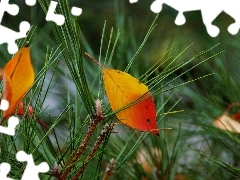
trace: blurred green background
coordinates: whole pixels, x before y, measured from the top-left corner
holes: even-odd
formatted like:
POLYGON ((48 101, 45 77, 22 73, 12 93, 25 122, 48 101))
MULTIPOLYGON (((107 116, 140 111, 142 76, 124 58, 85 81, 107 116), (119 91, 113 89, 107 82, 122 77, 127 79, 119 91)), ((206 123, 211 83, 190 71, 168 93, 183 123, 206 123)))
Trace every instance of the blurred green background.
MULTIPOLYGON (((166 115, 161 122, 165 121, 160 128, 172 128, 172 130, 165 130, 165 145, 158 144, 158 139, 154 137, 148 137, 139 149, 147 151, 147 159, 157 160, 152 150, 155 146, 163 151, 167 147, 169 158, 162 157, 160 162, 151 163, 151 168, 155 173, 145 171, 142 163, 138 163, 139 154, 133 154, 113 177, 117 179, 125 178, 134 179, 165 179, 168 172, 168 179, 222 179, 239 179, 240 175, 239 162, 240 138, 238 134, 218 129, 213 125, 213 121, 223 114, 228 105, 234 102, 239 102, 240 40, 240 33, 234 35, 228 34, 227 27, 235 21, 223 11, 212 23, 220 28, 220 34, 214 38, 209 36, 203 23, 200 11, 188 12, 184 13, 187 22, 181 26, 176 26, 174 22, 178 12, 165 4, 156 22, 157 25, 152 32, 144 47, 139 54, 135 63, 128 72, 137 78, 141 75, 170 49, 167 57, 176 56, 188 46, 192 44, 178 59, 177 63, 185 62, 200 52, 208 49, 220 43, 218 46, 206 53, 200 58, 175 72, 172 76, 177 76, 204 59, 223 51, 222 53, 185 74, 172 83, 169 87, 212 73, 216 74, 166 92, 160 97, 155 98, 156 106, 161 107, 161 103, 176 92, 166 104, 162 111, 168 110, 181 98, 180 102, 171 110, 184 110, 184 112, 166 115)), ((103 26, 106 22, 105 36, 103 40, 103 53, 105 55, 110 33, 113 27, 113 37, 116 37, 118 29, 121 34, 114 53, 111 67, 120 70, 124 70, 143 40, 151 24, 156 16, 149 8, 153 1, 140 0, 132 5, 126 0, 90 0, 86 1, 80 0, 70 0, 70 6, 75 6, 83 9, 82 15, 77 18, 81 28, 83 49, 97 59, 99 56, 103 26)), ((39 4, 29 8, 23 1, 15 1, 20 7, 20 13, 15 17, 5 13, 2 24, 17 31, 20 21, 27 20, 36 29, 30 42, 32 59, 36 73, 42 68, 47 50, 58 46, 53 36, 50 23, 45 20, 45 16, 39 4)), ((55 117, 63 110, 69 99, 66 95, 67 83, 71 101, 75 101, 76 90, 71 77, 64 61, 61 59, 43 107, 42 119, 47 119, 48 114, 55 117)), ((95 98, 97 94, 95 81, 91 81, 91 77, 99 75, 99 69, 84 57, 87 77, 95 98)), ((112 152, 107 153, 107 159, 115 155, 124 145, 127 134, 123 133, 119 136, 123 139, 117 147, 113 140, 119 135, 113 134, 109 142, 112 152)), ((12 56, 8 54, 6 44, 2 44, 0 48, 1 61, 0 66, 3 67, 12 56)), ((230 109, 230 115, 239 112, 239 106, 230 109)), ((160 72, 165 68, 163 64, 158 70, 160 72)), ((49 70, 49 77, 53 71, 49 70)))

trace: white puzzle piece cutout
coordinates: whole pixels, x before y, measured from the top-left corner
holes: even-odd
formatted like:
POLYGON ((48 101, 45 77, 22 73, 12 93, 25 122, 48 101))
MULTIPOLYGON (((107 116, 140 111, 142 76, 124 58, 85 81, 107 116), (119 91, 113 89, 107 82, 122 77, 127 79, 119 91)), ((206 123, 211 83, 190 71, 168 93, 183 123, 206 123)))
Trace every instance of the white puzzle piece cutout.
POLYGON ((152 3, 150 8, 152 12, 156 13, 160 13, 162 9, 162 5, 165 4, 173 8, 178 11, 178 14, 175 20, 175 24, 178 25, 183 25, 186 21, 185 16, 182 14, 185 12, 200 10, 202 15, 203 22, 209 35, 213 37, 216 37, 219 33, 220 31, 218 27, 212 24, 214 20, 221 12, 225 12, 235 20, 235 23, 231 24, 228 28, 228 32, 233 35, 237 34, 240 28, 240 9, 239 11, 240 4, 240 0, 227 0, 229 1, 223 0, 156 0, 152 3))
POLYGON ((80 16, 82 13, 82 9, 77 7, 72 7, 71 10, 71 14, 75 16, 80 16))
POLYGON ((36 0, 25 0, 25 3, 29 6, 34 6, 36 4, 36 0))
MULTIPOLYGON (((25 21, 21 22, 19 28, 19 32, 16 32, 6 27, 1 25, 2 19, 5 12, 9 13, 10 15, 15 16, 19 13, 19 7, 15 4, 9 4, 9 0, 1 0, 0 3, 0 40, 0 44, 7 43, 8 45, 8 50, 10 54, 13 54, 17 52, 18 51, 18 47, 15 41, 22 38, 26 37, 26 35, 30 28, 30 24, 29 23, 25 21)), ((32 1, 34 0, 30 0, 32 1)))
MULTIPOLYGON (((55 14, 55 11, 58 4, 59 3, 55 1, 51 1, 49 7, 46 17, 46 21, 51 21, 55 22, 58 26, 62 26, 63 25, 65 21, 65 17, 61 14, 55 14)), ((82 9, 77 7, 72 7, 71 10, 71 14, 75 16, 80 16, 82 13, 82 9)))
POLYGON ((15 4, 9 4, 9 0, 1 0, 0 3, 0 24, 2 21, 2 19, 5 12, 9 13, 10 15, 15 16, 19 13, 19 7, 15 4))
POLYGON ((0 110, 5 111, 9 108, 9 102, 7 100, 3 99, 2 98, 0 106, 0 110))
POLYGON ((138 0, 129 0, 130 3, 134 3, 138 2, 138 0))
POLYGON ((49 166, 46 162, 42 162, 38 165, 35 165, 33 158, 31 154, 29 155, 23 151, 19 151, 16 155, 16 159, 20 162, 27 162, 27 165, 25 169, 22 177, 21 180, 29 180, 30 177, 31 179, 32 180, 40 180, 38 175, 40 174, 38 173, 45 173, 49 171, 49 166))
POLYGON ((52 1, 51 0, 49 7, 46 17, 46 21, 52 21, 54 22, 59 26, 63 25, 65 21, 65 17, 63 15, 59 14, 55 14, 55 12, 58 2, 52 1))
MULTIPOLYGON (((23 174, 21 178, 21 180, 40 180, 39 175, 39 173, 45 173, 49 171, 49 167, 47 163, 45 162, 40 163, 39 165, 35 165, 33 158, 31 154, 29 155, 23 151, 19 151, 16 155, 16 159, 20 162, 27 162, 27 164, 23 174)), ((7 176, 11 169, 11 167, 9 163, 6 163, 4 162, 0 164, 0 180, 15 180, 8 177, 7 176)))
POLYGON ((13 54, 17 52, 18 51, 18 47, 15 41, 18 39, 25 38, 27 36, 27 32, 28 32, 30 28, 30 24, 28 22, 24 21, 20 23, 19 30, 21 31, 17 32, 16 32, 4 26, 0 25, 0 44, 7 43, 8 43, 8 50, 10 54, 13 54))
MULTIPOLYGON (((0 133, 6 134, 12 136, 16 135, 15 134, 15 129, 16 127, 19 123, 19 119, 17 117, 11 116, 8 120, 8 127, 0 126, 0 133)), ((9 105, 8 101, 3 99, 2 98, 0 106, 0 110, 6 111, 8 109, 9 105)))
POLYGON ((14 180, 14 179, 7 177, 8 173, 10 172, 11 168, 10 164, 8 163, 3 162, 3 163, 0 164, 0 180, 14 180))
POLYGON ((14 136, 15 134, 15 129, 16 127, 19 123, 19 119, 17 117, 11 116, 8 120, 8 127, 0 126, 0 133, 6 134, 7 135, 14 136))

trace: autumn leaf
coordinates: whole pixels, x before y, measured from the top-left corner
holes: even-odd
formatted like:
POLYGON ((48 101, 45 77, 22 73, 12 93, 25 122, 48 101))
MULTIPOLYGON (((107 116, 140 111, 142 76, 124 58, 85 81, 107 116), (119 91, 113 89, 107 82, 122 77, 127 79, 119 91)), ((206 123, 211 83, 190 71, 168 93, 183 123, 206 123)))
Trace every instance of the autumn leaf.
MULTIPOLYGON (((21 117, 22 116, 25 114, 25 111, 26 111, 26 114, 29 116, 33 117, 34 115, 34 109, 30 104, 28 107, 27 112, 26 109, 25 110, 26 106, 22 101, 18 104, 18 105, 15 111, 16 114, 21 117)), ((44 128, 47 130, 49 130, 49 127, 42 121, 38 119, 36 121, 44 128)))
POLYGON ((240 113, 239 112, 234 114, 230 117, 233 119, 239 122, 240 124, 240 113))
POLYGON ((229 111, 232 107, 240 105, 237 103, 233 103, 231 104, 227 107, 225 111, 221 116, 214 120, 214 125, 219 128, 225 130, 232 132, 240 133, 240 122, 239 124, 240 113, 236 113, 232 115, 229 115, 229 111))
POLYGON ((137 79, 133 77, 129 74, 118 70, 112 69, 108 69, 103 67, 95 60, 89 55, 89 54, 85 53, 102 68, 103 72, 103 79, 106 91, 110 105, 113 111, 117 111, 133 103, 134 104, 116 113, 116 117, 124 124, 132 128, 137 129, 141 131, 147 131, 159 136, 156 123, 156 111, 153 97, 149 91, 148 87, 137 79), (136 103, 133 102, 136 101, 136 103))
POLYGON ((20 49, 14 56, 5 66, 3 72, 3 97, 1 97, 9 102, 9 108, 5 111, 3 111, 3 119, 10 117, 16 108, 20 101, 32 85, 34 81, 34 71, 31 62, 29 48, 27 47, 23 47, 25 48, 20 49))
POLYGON ((0 68, 0 82, 2 80, 3 70, 4 69, 0 68))
POLYGON ((230 131, 231 132, 235 132, 240 133, 240 123, 237 121, 228 116, 229 115, 224 114, 222 115, 218 118, 214 120, 214 122, 215 126, 216 126, 221 129, 230 131))
MULTIPOLYGON (((17 106, 15 112, 13 112, 13 114, 15 113, 19 116, 22 117, 25 113, 26 109, 25 111, 26 106, 23 102, 22 100, 17 106)), ((34 115, 34 108, 30 105, 29 104, 28 109, 26 113, 28 117, 29 116, 33 117, 34 115)), ((49 127, 44 123, 40 120, 38 118, 37 122, 43 127, 47 130, 49 130, 49 127)), ((0 93, 0 98, 2 95, 2 93, 0 93)))
POLYGON ((136 157, 136 163, 138 164, 142 167, 143 171, 147 173, 148 174, 152 174, 155 170, 161 166, 162 158, 162 151, 158 148, 150 148, 148 149, 142 149, 138 151, 137 150, 136 157))

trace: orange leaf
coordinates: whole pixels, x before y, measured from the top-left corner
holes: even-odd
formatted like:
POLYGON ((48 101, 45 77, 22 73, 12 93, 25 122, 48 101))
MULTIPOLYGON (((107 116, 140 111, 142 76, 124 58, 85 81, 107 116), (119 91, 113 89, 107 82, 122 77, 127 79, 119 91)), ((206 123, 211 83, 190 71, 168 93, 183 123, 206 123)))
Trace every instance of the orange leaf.
POLYGON ((133 128, 143 131, 149 131, 154 134, 158 134, 156 123, 156 112, 155 107, 154 100, 149 91, 147 86, 140 82, 129 74, 118 70, 110 69, 103 68, 103 77, 105 88, 112 110, 115 111, 120 109, 136 100, 140 101, 135 104, 121 111, 116 114, 117 118, 123 123, 133 128))
POLYGON ((129 74, 118 70, 104 68, 94 60, 91 56, 87 54, 93 60, 102 68, 103 72, 103 79, 105 87, 109 102, 113 111, 116 111, 132 103, 137 99, 137 103, 117 113, 116 114, 117 118, 123 123, 133 128, 137 129, 141 131, 148 131, 159 136, 156 123, 156 111, 155 107, 154 100, 147 86, 139 82, 139 80, 133 77, 129 74))
POLYGON ((221 129, 231 131, 229 132, 233 132, 240 133, 240 123, 237 121, 233 119, 226 114, 221 115, 219 118, 218 118, 214 120, 214 122, 215 126, 216 126, 221 129))
POLYGON ((154 172, 156 169, 156 168, 160 167, 162 160, 162 151, 158 148, 151 148, 147 149, 142 149, 138 151, 136 155, 137 159, 136 159, 138 164, 141 166, 144 171, 145 172, 149 174, 154 172))
POLYGON ((23 47, 25 48, 20 49, 14 56, 5 66, 3 72, 3 87, 4 85, 3 94, 3 99, 7 100, 9 102, 9 106, 8 110, 4 111, 3 114, 3 119, 7 118, 12 115, 12 114, 16 108, 17 105, 32 85, 34 81, 34 71, 31 62, 29 48, 27 47, 23 47))
POLYGON ((240 113, 238 113, 240 112, 236 113, 232 115, 232 119, 233 119, 240 122, 240 113))
POLYGON ((0 80, 2 80, 3 69, 1 67, 0 70, 0 80))

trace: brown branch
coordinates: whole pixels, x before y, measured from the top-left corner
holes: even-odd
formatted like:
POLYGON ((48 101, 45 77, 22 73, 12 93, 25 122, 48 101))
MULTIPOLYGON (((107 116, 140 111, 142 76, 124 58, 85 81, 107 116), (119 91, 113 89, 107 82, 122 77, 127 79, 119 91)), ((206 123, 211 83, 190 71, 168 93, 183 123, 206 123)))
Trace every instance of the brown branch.
POLYGON ((59 178, 58 176, 58 180, 65 180, 67 176, 73 167, 74 163, 76 163, 79 158, 82 154, 83 152, 87 147, 88 143, 90 139, 90 138, 96 129, 98 125, 105 117, 102 112, 103 111, 99 111, 99 104, 96 103, 96 106, 97 112, 94 119, 92 120, 91 121, 89 126, 85 137, 82 141, 75 154, 73 152, 70 156, 71 161, 68 163, 67 164, 67 168, 61 172, 59 178))
POLYGON ((109 177, 114 173, 113 170, 113 169, 115 165, 114 159, 112 158, 110 162, 107 166, 103 179, 104 180, 108 180, 109 177))
POLYGON ((53 167, 50 171, 50 175, 57 178, 59 180, 63 180, 61 179, 60 179, 59 175, 60 177, 60 169, 59 165, 55 162, 54 166, 53 167))
POLYGON ((95 153, 98 149, 100 145, 104 139, 107 133, 113 129, 114 125, 114 123, 109 124, 111 125, 106 124, 102 130, 100 136, 99 134, 98 138, 93 146, 91 151, 89 155, 87 157, 85 161, 87 163, 84 163, 82 167, 77 171, 72 179, 73 180, 78 180, 79 176, 83 173, 84 169, 87 165, 89 161, 93 158, 95 153))
MULTIPOLYGON (((60 177, 62 178, 60 179, 66 179, 66 178, 68 174, 71 170, 74 164, 79 158, 82 154, 83 152, 87 147, 87 145, 95 129, 96 129, 99 122, 100 121, 96 121, 96 119, 91 122, 85 137, 80 145, 77 150, 75 155, 74 155, 72 159, 65 170, 61 173, 60 177)), ((72 155, 71 156, 72 158, 72 155)))

